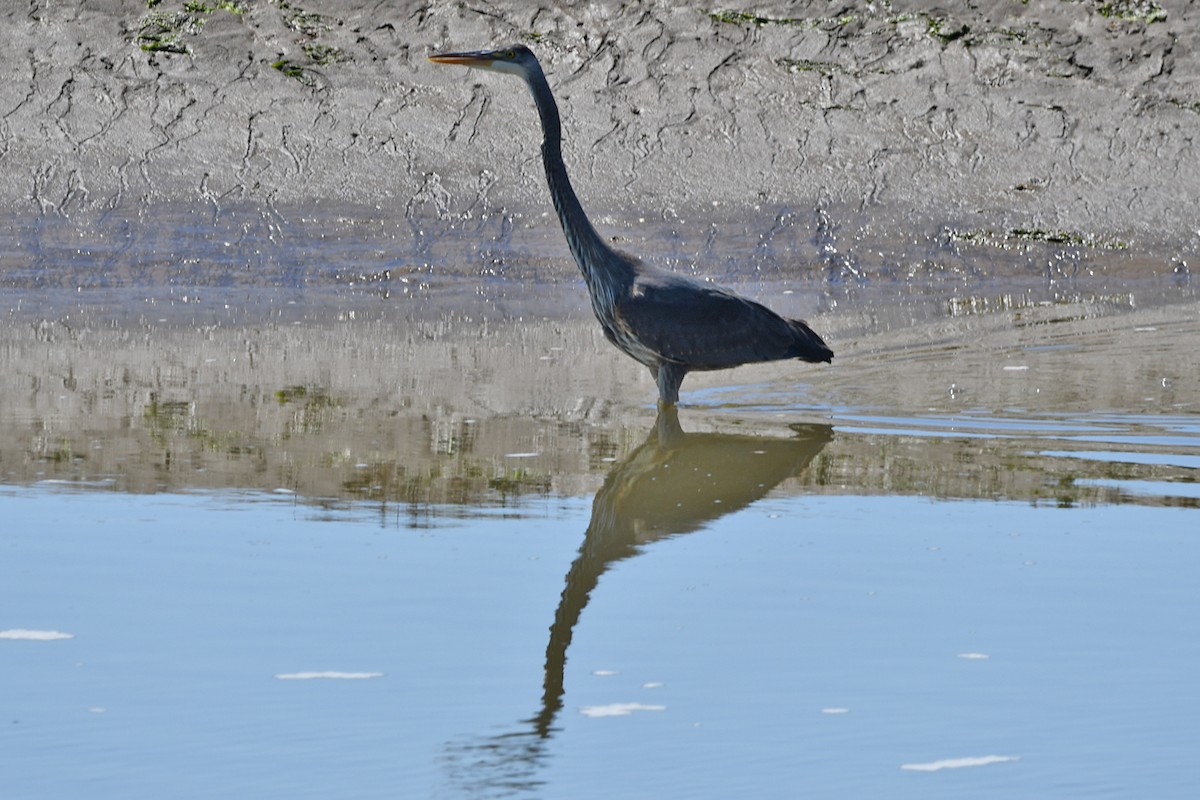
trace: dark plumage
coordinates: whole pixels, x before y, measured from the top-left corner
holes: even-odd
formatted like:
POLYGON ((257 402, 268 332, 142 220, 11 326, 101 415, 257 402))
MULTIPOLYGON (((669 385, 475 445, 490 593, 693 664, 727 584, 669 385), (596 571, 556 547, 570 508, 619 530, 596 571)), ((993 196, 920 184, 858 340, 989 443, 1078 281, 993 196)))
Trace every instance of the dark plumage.
POLYGON ((542 155, 552 199, 570 248, 587 284, 594 312, 607 337, 618 348, 649 368, 658 385, 660 405, 676 404, 680 385, 688 371, 723 369, 749 363, 789 359, 830 363, 834 353, 804 321, 784 318, 764 306, 713 285, 652 267, 635 258, 612 249, 600 238, 583 211, 569 181, 561 154, 561 124, 558 109, 538 60, 528 48, 518 45, 499 50, 433 55, 429 60, 517 75, 528 84, 540 116, 544 134, 542 155))

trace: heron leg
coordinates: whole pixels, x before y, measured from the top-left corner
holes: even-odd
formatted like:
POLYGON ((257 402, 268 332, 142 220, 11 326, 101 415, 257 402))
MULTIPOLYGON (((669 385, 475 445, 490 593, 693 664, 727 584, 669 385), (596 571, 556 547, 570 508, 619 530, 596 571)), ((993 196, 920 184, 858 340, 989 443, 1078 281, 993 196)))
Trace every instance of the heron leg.
POLYGON ((660 407, 656 421, 656 431, 660 447, 672 447, 682 443, 686 438, 686 434, 679 423, 677 406, 672 405, 660 407))
POLYGON ((652 367, 652 372, 655 376, 659 392, 659 404, 663 407, 673 406, 678 403, 679 389, 687 370, 679 365, 668 363, 658 365, 657 371, 652 367))

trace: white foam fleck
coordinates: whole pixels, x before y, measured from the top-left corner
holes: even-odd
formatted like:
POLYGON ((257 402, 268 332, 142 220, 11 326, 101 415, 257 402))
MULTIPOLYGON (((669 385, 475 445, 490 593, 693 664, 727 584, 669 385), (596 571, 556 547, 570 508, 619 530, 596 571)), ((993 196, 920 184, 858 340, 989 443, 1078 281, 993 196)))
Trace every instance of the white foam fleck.
POLYGON ((989 654, 977 652, 967 652, 958 654, 957 657, 961 659, 972 660, 986 660, 990 658, 989 654))
POLYGON ((504 454, 506 458, 534 458, 542 454, 539 452, 519 452, 515 453, 504 454))
POLYGON ((642 684, 642 689, 651 689, 662 688, 665 684, 662 682, 646 682, 642 684))
POLYGON ((325 679, 360 680, 382 677, 385 673, 379 672, 353 672, 331 671, 308 671, 306 672, 284 673, 276 674, 275 678, 282 680, 302 680, 325 679))
POLYGON ((1003 367, 1003 370, 1008 371, 1023 371, 1028 370, 1028 365, 1007 365, 1003 367))
POLYGON ((50 641, 74 638, 74 634, 51 630, 8 629, 0 632, 0 639, 43 641, 50 641))
POLYGON ((822 714, 833 715, 840 715, 849 713, 849 709, 844 707, 828 707, 820 709, 822 714))
POLYGON ((979 757, 966 757, 940 760, 926 763, 904 764, 900 766, 902 770, 933 772, 945 769, 952 769, 981 766, 997 763, 1010 762, 1019 760, 1019 756, 988 755, 979 757))
POLYGON ((598 670, 593 670, 592 675, 600 677, 607 677, 614 676, 620 674, 618 670, 602 669, 596 669, 598 670))
POLYGON ((580 709, 580 713, 586 716, 596 718, 602 717, 627 716, 637 711, 665 711, 667 706, 659 705, 651 705, 633 702, 634 703, 615 703, 599 706, 585 706, 580 709))

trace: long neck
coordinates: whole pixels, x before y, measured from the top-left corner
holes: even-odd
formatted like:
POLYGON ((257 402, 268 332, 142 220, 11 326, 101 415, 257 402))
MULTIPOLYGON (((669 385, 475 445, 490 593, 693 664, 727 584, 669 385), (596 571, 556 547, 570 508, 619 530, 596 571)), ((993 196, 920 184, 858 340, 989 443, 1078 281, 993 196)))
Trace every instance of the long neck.
POLYGON ((539 112, 544 134, 542 153, 546 176, 553 203, 572 254, 588 284, 593 284, 595 270, 610 268, 621 260, 602 240, 586 216, 570 183, 561 153, 561 124, 557 106, 545 77, 540 71, 528 77, 527 82, 539 112))

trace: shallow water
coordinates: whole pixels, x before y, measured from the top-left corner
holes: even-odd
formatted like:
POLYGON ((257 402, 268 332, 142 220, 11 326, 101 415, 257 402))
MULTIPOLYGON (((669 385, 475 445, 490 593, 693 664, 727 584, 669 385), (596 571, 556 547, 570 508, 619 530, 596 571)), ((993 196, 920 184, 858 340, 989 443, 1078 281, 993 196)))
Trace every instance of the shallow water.
MULTIPOLYGON (((947 251, 945 243, 895 244, 888 257, 866 239, 776 241, 779 253, 826 268, 791 277, 770 249, 748 270, 716 251, 705 257, 723 280, 810 320, 839 353, 833 367, 778 365, 688 377, 678 417, 656 417, 650 378, 603 342, 559 253, 498 239, 484 269, 465 234, 355 273, 401 234, 314 212, 302 222, 262 218, 235 237, 172 217, 157 227, 111 220, 86 244, 45 223, 14 222, 26 250, 0 255, 9 304, 0 332, 5 385, 0 391, 0 765, 5 797, 333 797, 1126 796, 1191 797, 1196 786, 1200 589, 1196 589, 1200 371, 1194 355, 1200 316, 1191 283, 1122 252, 947 251), (1038 273, 1041 262, 1077 264, 1068 288, 1038 273)), ((631 229, 624 238, 673 259, 705 250, 682 237, 631 229)))
POLYGON ((497 796, 512 787, 533 796, 595 796, 595 786, 625 796, 726 796, 753 786, 758 796, 877 794, 903 797, 1048 795, 1186 797, 1200 776, 1192 756, 1199 699, 1191 668, 1198 658, 1194 510, 1154 506, 1076 508, 891 496, 770 496, 679 537, 620 518, 602 523, 580 498, 536 498, 497 513, 452 511, 414 528, 362 507, 326 512, 277 495, 173 494, 127 496, 35 487, 5 492, 5 617, 36 630, 61 631, 72 639, 3 641, 5 785, 9 797, 70 796, 497 796))

